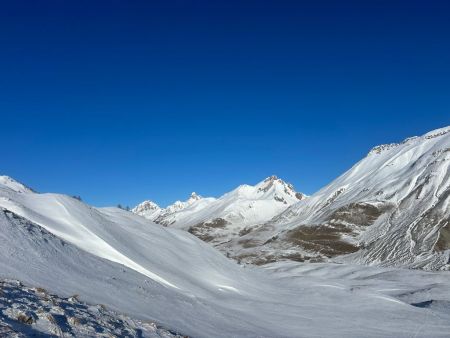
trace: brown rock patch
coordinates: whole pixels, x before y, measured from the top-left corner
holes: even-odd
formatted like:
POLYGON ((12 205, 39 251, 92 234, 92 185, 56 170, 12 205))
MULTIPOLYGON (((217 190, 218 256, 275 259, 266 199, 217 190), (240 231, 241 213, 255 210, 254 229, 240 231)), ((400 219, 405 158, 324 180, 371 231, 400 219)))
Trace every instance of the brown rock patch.
POLYGON ((338 227, 334 227, 323 225, 319 225, 317 226, 302 226, 296 229, 287 232, 286 239, 295 245, 298 245, 306 250, 319 253, 329 257, 356 252, 360 248, 341 239, 341 233, 348 233, 352 231, 347 228, 339 226, 338 227))

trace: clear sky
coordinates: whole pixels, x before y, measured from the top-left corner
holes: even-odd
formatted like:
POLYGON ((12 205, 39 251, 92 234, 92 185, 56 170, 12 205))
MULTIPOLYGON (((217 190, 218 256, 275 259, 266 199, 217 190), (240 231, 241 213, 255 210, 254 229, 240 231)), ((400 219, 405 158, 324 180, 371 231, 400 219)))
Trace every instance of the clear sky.
POLYGON ((292 183, 298 190, 311 194, 335 178, 364 156, 372 146, 396 141, 450 124, 450 1, 281 1, 169 1, 45 1, 3 1, 0 13, 0 134, 1 148, 0 173, 11 176, 38 190, 80 195, 86 202, 100 206, 122 204, 131 206, 145 199, 152 199, 163 205, 186 197, 192 190, 207 196, 218 196, 242 183, 254 184, 273 173, 292 183))

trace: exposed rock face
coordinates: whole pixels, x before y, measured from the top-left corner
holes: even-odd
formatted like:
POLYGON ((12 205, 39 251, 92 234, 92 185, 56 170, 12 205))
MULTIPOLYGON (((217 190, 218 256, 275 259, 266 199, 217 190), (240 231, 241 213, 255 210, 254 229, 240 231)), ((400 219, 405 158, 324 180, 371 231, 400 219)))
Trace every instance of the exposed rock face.
POLYGON ((221 218, 217 218, 207 222, 201 222, 193 226, 189 227, 188 232, 207 242, 214 240, 214 237, 210 235, 211 231, 211 230, 218 229, 224 229, 228 223, 227 221, 221 218))
POLYGON ((103 304, 91 305, 79 301, 77 295, 70 297, 60 297, 50 293, 39 287, 29 287, 16 280, 0 279, 0 337, 90 337, 100 336, 119 337, 183 337, 160 327, 153 322, 136 320, 109 310, 103 304))
POLYGON ((445 251, 450 249, 450 220, 447 220, 443 222, 445 224, 440 230, 438 241, 437 241, 435 246, 435 250, 439 252, 441 251, 445 251))

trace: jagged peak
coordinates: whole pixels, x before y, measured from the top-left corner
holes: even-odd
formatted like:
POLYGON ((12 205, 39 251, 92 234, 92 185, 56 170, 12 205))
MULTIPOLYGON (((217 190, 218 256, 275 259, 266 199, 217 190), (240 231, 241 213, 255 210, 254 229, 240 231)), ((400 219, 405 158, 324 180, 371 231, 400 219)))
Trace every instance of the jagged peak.
POLYGON ((193 201, 202 199, 203 197, 199 195, 195 192, 192 192, 188 200, 189 202, 189 200, 193 201))
POLYGON ((176 201, 172 204, 163 209, 163 213, 170 213, 174 212, 179 211, 194 203, 196 201, 202 198, 194 192, 192 192, 189 198, 185 201, 176 200, 176 201))
POLYGON ((276 189, 277 185, 279 190, 281 188, 284 193, 297 198, 299 201, 307 197, 304 193, 296 192, 294 187, 292 184, 285 181, 275 175, 271 175, 256 185, 257 191, 265 193, 272 189, 276 189))
POLYGON ((272 182, 276 180, 280 180, 279 179, 276 175, 272 175, 268 177, 263 181, 266 182, 272 182))
POLYGON ((158 204, 150 200, 147 200, 139 204, 134 208, 133 207, 132 212, 138 213, 139 212, 150 210, 157 210, 161 209, 158 204))
POLYGON ((293 186, 290 184, 277 177, 278 176, 274 175, 268 177, 261 182, 254 186, 258 188, 258 191, 267 191, 273 186, 276 184, 280 184, 280 185, 288 187, 293 190, 293 186))

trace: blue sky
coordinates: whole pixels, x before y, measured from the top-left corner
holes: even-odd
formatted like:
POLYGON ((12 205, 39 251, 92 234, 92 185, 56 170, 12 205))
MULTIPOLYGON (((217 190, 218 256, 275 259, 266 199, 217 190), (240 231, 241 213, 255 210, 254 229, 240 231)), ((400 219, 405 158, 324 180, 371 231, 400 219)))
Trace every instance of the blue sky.
POLYGON ((204 195, 218 196, 242 183, 255 183, 274 173, 295 185, 297 189, 310 194, 331 181, 365 155, 372 146, 396 141, 450 124, 450 5, 444 1, 97 1, 16 1, 4 2, 0 14, 0 105, 2 157, 0 173, 9 175, 39 190, 81 195, 85 201, 100 206, 122 204, 131 206, 148 198, 165 205, 194 191, 204 195))

